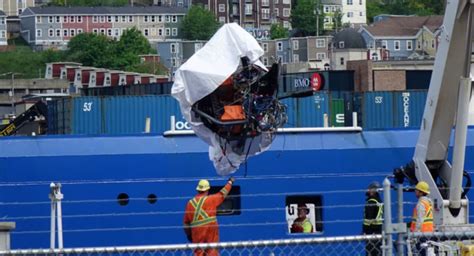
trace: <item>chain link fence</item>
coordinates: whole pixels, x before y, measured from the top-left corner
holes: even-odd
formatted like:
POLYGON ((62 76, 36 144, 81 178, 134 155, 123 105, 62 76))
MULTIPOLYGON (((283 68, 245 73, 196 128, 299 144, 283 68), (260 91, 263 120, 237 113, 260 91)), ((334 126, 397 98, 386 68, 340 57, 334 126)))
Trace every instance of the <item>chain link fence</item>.
POLYGON ((211 255, 232 256, 263 255, 267 256, 312 255, 345 255, 349 256, 366 255, 366 249, 370 248, 372 255, 381 255, 381 250, 371 245, 378 244, 382 239, 382 235, 362 235, 358 236, 349 236, 318 238, 274 240, 249 241, 243 242, 229 242, 202 244, 188 244, 145 246, 121 247, 74 248, 68 249, 55 249, 53 250, 47 249, 0 251, 0 255, 138 255, 161 255, 165 256, 192 255, 211 255))

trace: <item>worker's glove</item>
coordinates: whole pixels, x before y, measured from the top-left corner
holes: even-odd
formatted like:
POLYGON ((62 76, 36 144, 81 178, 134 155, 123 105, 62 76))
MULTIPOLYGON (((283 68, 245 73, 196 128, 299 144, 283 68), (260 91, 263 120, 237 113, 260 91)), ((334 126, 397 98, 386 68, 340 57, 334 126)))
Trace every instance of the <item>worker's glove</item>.
POLYGON ((230 177, 228 180, 228 182, 231 182, 233 184, 235 180, 235 178, 234 177, 230 177))

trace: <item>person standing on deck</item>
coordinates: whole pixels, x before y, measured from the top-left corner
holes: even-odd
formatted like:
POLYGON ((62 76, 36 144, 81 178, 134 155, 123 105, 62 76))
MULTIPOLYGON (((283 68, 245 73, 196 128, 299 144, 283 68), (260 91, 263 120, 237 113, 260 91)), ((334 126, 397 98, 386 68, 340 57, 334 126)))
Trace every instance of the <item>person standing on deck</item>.
MULTIPOLYGON (((198 194, 187 203, 184 218, 184 231, 189 241, 193 243, 214 243, 219 242, 219 229, 216 216, 218 206, 221 205, 231 189, 234 181, 234 177, 231 177, 223 188, 216 194, 209 195, 210 183, 206 180, 200 180, 196 189, 198 194)), ((219 255, 217 249, 196 249, 194 252, 196 256, 215 256, 219 255)))

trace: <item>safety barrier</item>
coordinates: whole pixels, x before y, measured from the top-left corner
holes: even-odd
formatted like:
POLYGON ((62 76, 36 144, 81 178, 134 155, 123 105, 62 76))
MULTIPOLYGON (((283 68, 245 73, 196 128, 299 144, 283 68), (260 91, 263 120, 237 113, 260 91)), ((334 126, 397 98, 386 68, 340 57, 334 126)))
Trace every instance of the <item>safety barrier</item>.
POLYGON ((208 251, 215 250, 222 256, 229 255, 267 255, 276 256, 299 255, 365 255, 366 245, 381 241, 382 235, 360 235, 358 236, 347 236, 318 238, 296 239, 272 240, 228 242, 201 244, 183 244, 167 245, 145 246, 80 248, 60 249, 40 249, 0 251, 0 255, 192 255, 193 251, 200 250, 208 251))

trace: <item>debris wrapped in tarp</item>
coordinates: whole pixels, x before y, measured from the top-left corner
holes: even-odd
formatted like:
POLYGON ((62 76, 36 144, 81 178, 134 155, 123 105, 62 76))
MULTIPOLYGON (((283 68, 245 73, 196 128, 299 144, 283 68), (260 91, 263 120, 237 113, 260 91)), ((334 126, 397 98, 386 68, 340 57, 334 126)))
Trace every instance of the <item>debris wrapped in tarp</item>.
POLYGON ((274 138, 274 132, 286 122, 286 108, 276 98, 278 84, 279 64, 274 64, 270 71, 258 60, 264 53, 256 40, 246 31, 233 22, 222 26, 208 42, 176 71, 172 94, 179 102, 183 115, 198 136, 210 145, 209 155, 219 175, 227 175, 236 171, 240 165, 249 157, 265 151, 270 145, 274 138))

